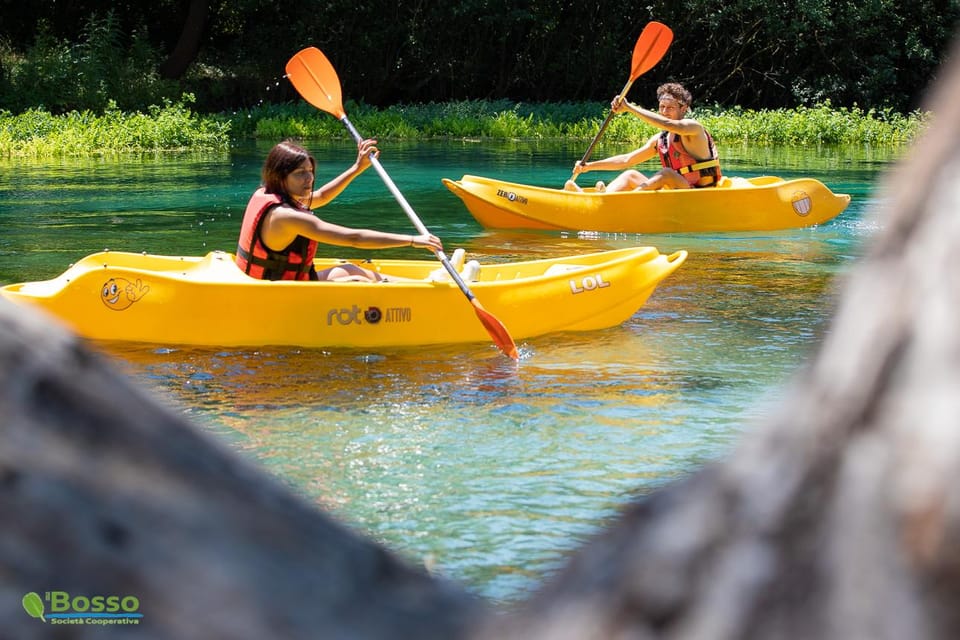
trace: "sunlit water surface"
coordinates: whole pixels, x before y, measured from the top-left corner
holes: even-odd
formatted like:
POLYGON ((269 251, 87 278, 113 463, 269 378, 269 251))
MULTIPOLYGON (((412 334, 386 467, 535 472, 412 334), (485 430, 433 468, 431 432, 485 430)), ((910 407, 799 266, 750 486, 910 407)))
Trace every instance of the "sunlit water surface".
MULTIPOLYGON (((606 331, 548 336, 520 342, 522 362, 514 364, 489 344, 376 351, 273 349, 252 350, 99 344, 136 381, 182 409, 194 423, 285 481, 292 489, 415 562, 423 562, 486 598, 506 604, 525 598, 579 545, 628 502, 729 452, 744 429, 755 428, 825 332, 838 283, 883 221, 877 217, 881 179, 898 152, 863 149, 724 149, 726 174, 819 178, 835 191, 853 194, 852 204, 839 218, 817 228, 765 233, 643 236, 618 234, 497 232, 482 229, 439 180, 471 173, 531 184, 561 186, 583 148, 546 143, 437 142, 383 145, 382 163, 428 227, 443 239, 448 252, 459 246, 482 262, 652 245, 666 253, 685 248, 691 257, 627 323, 606 331)), ((0 220, 0 283, 50 278, 81 257, 104 248, 184 255, 234 249, 239 222, 269 144, 250 145, 219 155, 38 161, 0 160, 0 220)), ((368 171, 319 215, 337 223, 410 233, 410 223, 374 171, 368 171)), ((355 157, 348 143, 312 144, 319 162, 319 181, 341 172, 355 157)), ((430 258, 418 249, 378 252, 382 256, 430 258)), ((364 252, 325 247, 322 254, 355 257, 364 252)), ((595 150, 595 157, 623 150, 612 145, 595 150)), ((582 176, 583 185, 606 175, 582 176)))

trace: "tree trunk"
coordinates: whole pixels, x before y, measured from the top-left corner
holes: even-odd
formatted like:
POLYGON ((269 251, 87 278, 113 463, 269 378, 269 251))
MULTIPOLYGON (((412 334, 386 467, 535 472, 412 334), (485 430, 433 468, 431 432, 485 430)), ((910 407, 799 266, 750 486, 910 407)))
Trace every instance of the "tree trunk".
POLYGON ((408 637, 445 639, 459 636, 484 607, 458 587, 436 579, 348 529, 185 421, 184 417, 134 387, 108 363, 41 318, 0 299, 0 585, 0 639, 103 637, 104 627, 96 625, 56 625, 29 617, 20 602, 26 594, 60 591, 75 596, 133 596, 139 600, 140 623, 123 637, 209 640, 215 638, 367 638, 408 637))
POLYGON ((195 60, 200 48, 202 36, 209 10, 209 0, 191 0, 184 26, 179 39, 174 49, 166 60, 159 65, 159 72, 162 77, 170 79, 178 79, 182 77, 191 63, 195 60))

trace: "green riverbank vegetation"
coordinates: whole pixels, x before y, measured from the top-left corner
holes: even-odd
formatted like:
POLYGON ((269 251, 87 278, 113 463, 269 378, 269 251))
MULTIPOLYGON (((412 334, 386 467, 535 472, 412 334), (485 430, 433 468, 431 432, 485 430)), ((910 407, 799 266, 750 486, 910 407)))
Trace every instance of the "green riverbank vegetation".
POLYGON ((190 95, 175 103, 165 101, 164 105, 151 107, 146 111, 122 112, 111 102, 102 113, 72 111, 61 115, 55 115, 41 108, 32 108, 16 115, 0 110, 0 157, 44 157, 97 155, 167 151, 207 151, 228 149, 230 142, 230 123, 222 119, 200 116, 189 109, 190 95))
MULTIPOLYGON (((598 130, 609 109, 607 104, 590 102, 525 104, 501 101, 467 101, 436 104, 398 106, 381 109, 353 104, 344 105, 351 120, 360 130, 380 138, 421 139, 438 138, 591 140, 598 130)), ((696 108, 690 113, 702 122, 718 142, 742 142, 774 145, 849 144, 898 145, 911 141, 922 129, 928 117, 919 112, 904 115, 890 110, 864 110, 857 108, 834 108, 829 103, 818 106, 768 110, 710 108, 696 108)), ((309 139, 342 135, 342 126, 337 120, 306 105, 274 106, 250 110, 232 116, 234 132, 265 138, 299 137, 309 139)), ((604 135, 606 140, 642 143, 655 130, 636 118, 619 115, 612 120, 604 135)))
MULTIPOLYGON (((44 157, 154 152, 221 151, 238 141, 252 138, 278 140, 290 137, 306 140, 338 139, 347 135, 340 121, 305 104, 266 105, 228 113, 200 114, 191 110, 192 95, 185 95, 179 100, 140 111, 121 111, 112 104, 101 114, 85 111, 55 115, 38 107, 16 114, 0 110, 0 157, 44 157)), ((596 133, 610 106, 596 102, 531 104, 502 101, 460 101, 438 104, 400 105, 382 108, 348 102, 345 107, 357 129, 381 140, 467 139, 589 141, 596 133)), ((910 142, 924 129, 930 115, 919 112, 902 114, 889 110, 821 106, 766 110, 711 107, 694 109, 693 114, 711 131, 718 143, 779 146, 838 145, 898 146, 910 142)), ((641 144, 654 130, 636 118, 621 116, 614 118, 605 133, 604 140, 641 144)))

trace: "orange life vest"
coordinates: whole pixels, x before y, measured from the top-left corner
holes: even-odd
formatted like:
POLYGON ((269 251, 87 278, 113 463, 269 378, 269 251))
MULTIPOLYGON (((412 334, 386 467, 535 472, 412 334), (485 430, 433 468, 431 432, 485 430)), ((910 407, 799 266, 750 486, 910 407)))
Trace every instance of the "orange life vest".
POLYGON ((663 131, 660 135, 657 148, 663 167, 672 168, 682 175, 692 187, 697 188, 716 186, 721 177, 720 163, 714 142, 709 133, 705 131, 708 140, 710 156, 707 160, 700 160, 692 156, 682 144, 678 136, 668 131, 663 131))
POLYGON ((253 195, 248 203, 242 222, 236 256, 236 264, 246 273, 252 277, 267 280, 309 280, 317 278, 313 269, 313 263, 318 243, 303 236, 297 236, 287 247, 280 251, 273 251, 265 246, 261 238, 261 228, 265 214, 273 207, 285 202, 276 194, 267 194, 261 186, 253 195))

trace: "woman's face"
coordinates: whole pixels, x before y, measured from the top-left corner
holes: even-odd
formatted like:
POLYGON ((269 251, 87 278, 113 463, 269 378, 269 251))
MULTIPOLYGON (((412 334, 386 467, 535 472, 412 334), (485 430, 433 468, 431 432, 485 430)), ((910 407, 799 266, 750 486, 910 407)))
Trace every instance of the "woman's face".
POLYGON ((309 159, 305 159, 300 165, 285 178, 284 183, 285 190, 291 195, 299 198, 308 197, 312 194, 314 179, 314 174, 312 165, 309 159))

